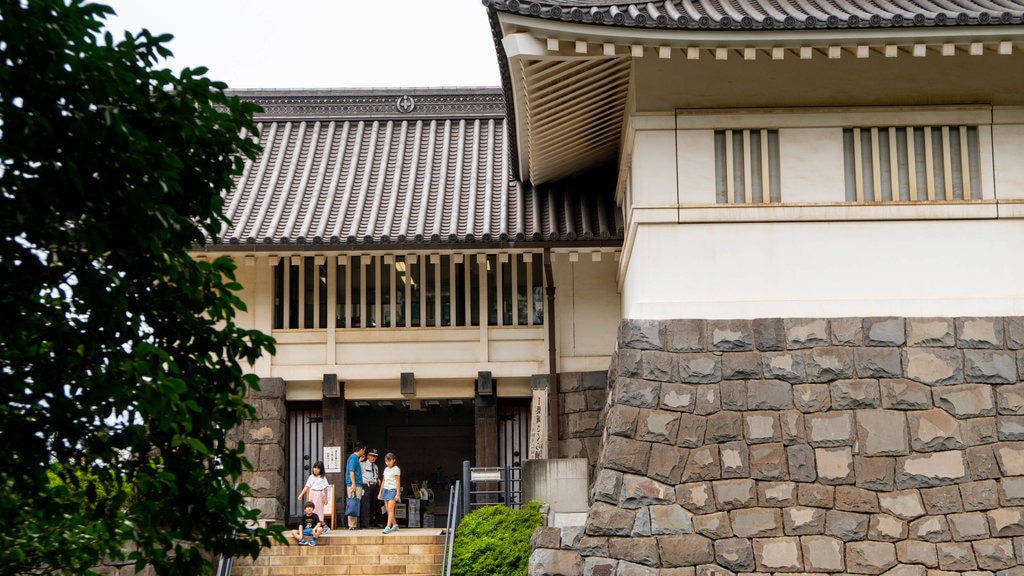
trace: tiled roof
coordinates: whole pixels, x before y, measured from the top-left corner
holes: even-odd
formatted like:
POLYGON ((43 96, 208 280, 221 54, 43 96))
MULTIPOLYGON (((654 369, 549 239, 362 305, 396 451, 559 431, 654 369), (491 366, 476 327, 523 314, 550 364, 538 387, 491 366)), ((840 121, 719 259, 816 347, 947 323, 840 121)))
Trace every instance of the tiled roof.
POLYGON ((589 185, 583 190, 571 181, 539 189, 524 186, 510 177, 508 131, 503 97, 499 89, 413 89, 405 90, 287 91, 238 92, 239 97, 259 103, 266 111, 257 117, 263 154, 248 164, 225 200, 226 214, 233 223, 222 232, 220 242, 236 249, 288 245, 334 245, 457 244, 466 243, 622 241, 622 225, 610 184, 598 193, 589 185))
POLYGON ((931 26, 984 26, 1021 24, 1024 19, 1024 2, 1020 0, 668 0, 632 2, 611 2, 604 0, 483 0, 483 4, 498 11, 568 22, 651 29, 726 30, 842 29, 851 28, 901 28, 931 26))

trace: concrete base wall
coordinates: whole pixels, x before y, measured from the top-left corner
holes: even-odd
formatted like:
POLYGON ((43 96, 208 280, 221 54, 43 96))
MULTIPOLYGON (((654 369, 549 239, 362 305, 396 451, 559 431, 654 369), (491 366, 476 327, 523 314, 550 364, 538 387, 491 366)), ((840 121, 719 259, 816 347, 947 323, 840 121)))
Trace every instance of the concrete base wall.
POLYGON ((574 459, 561 459, 527 460, 523 462, 522 476, 524 501, 538 500, 547 504, 552 513, 571 513, 586 512, 588 508, 588 462, 584 459, 576 458, 574 459))
POLYGON ((530 573, 599 576, 730 576, 735 574, 832 573, 902 576, 962 574, 1016 576, 1024 573, 1024 318, 886 318, 623 321, 620 327, 598 460, 585 527, 542 529, 535 538, 530 573))

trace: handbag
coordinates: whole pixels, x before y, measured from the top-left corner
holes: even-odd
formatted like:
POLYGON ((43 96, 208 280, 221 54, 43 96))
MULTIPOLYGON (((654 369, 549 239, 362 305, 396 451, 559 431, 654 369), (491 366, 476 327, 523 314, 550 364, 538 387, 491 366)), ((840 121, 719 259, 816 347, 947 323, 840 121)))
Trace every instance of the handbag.
POLYGON ((345 516, 359 516, 360 512, 360 499, 353 497, 346 497, 345 516))

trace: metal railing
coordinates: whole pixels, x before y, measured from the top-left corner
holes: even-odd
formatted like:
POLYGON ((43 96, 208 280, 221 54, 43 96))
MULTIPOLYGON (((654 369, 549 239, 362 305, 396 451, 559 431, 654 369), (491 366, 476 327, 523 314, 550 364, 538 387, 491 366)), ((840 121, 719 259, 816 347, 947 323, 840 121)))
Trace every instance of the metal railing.
POLYGON ((522 505, 522 469, 518 467, 482 467, 470 468, 468 460, 463 462, 463 499, 466 503, 464 510, 466 514, 476 508, 493 505, 502 505, 519 510, 522 505))
POLYGON ((446 524, 443 557, 444 562, 442 566, 441 574, 444 576, 450 576, 452 559, 455 537, 455 533, 462 515, 460 512, 461 508, 461 481, 456 480, 450 490, 450 494, 446 524))

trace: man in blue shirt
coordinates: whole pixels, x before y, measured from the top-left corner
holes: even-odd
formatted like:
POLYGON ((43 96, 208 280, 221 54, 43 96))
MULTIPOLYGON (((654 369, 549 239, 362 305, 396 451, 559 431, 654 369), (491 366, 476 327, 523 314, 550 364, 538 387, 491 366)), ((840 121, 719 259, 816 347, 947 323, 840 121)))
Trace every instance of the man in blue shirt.
MULTIPOLYGON (((354 452, 348 457, 346 465, 345 478, 347 496, 354 498, 361 499, 362 495, 362 487, 363 481, 360 461, 365 457, 365 445, 361 442, 354 443, 354 452)), ((359 527, 359 515, 354 516, 348 515, 347 520, 349 530, 357 530, 359 527)))

